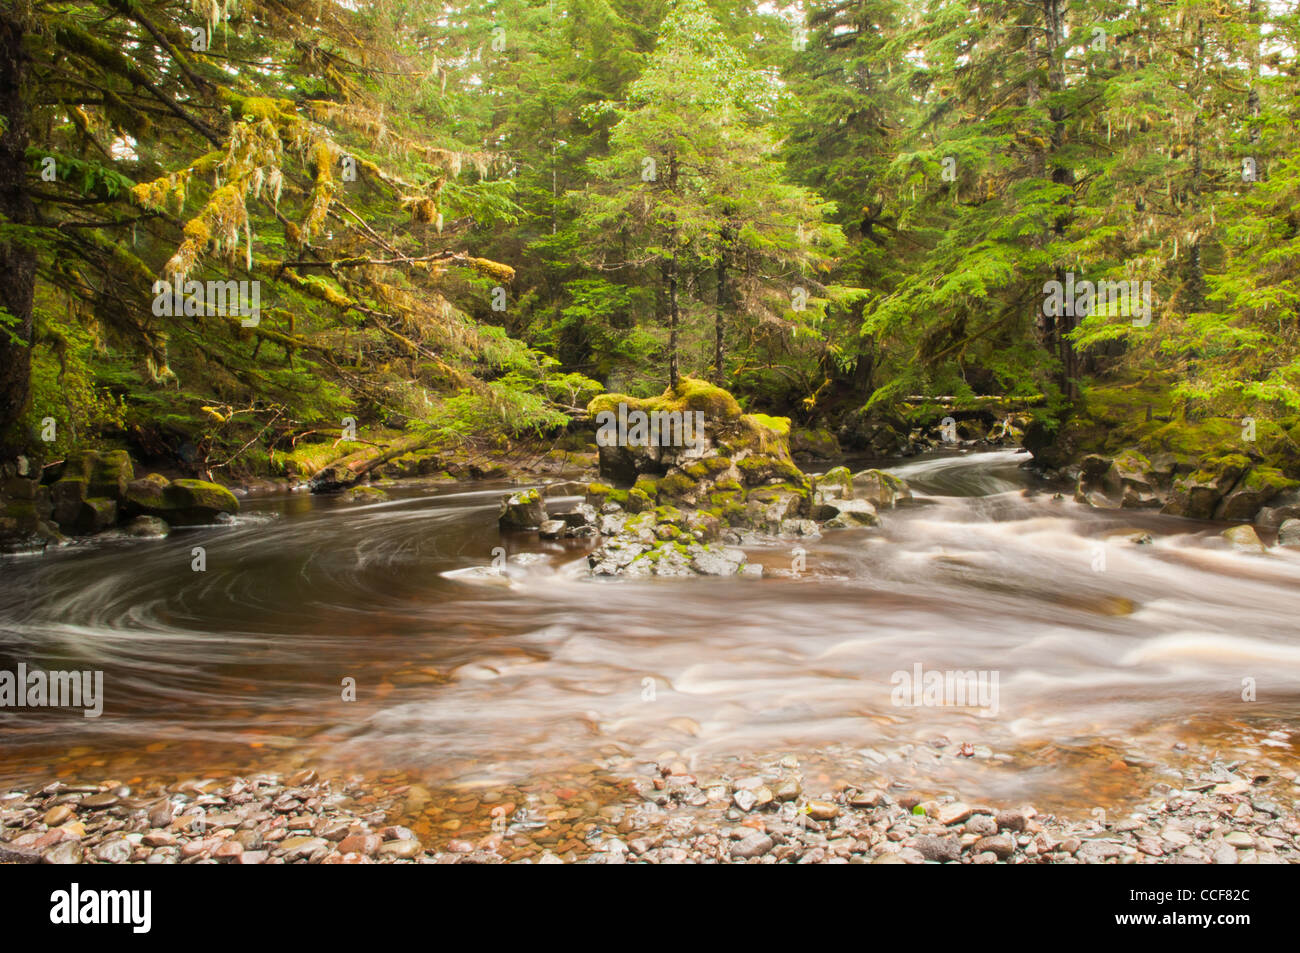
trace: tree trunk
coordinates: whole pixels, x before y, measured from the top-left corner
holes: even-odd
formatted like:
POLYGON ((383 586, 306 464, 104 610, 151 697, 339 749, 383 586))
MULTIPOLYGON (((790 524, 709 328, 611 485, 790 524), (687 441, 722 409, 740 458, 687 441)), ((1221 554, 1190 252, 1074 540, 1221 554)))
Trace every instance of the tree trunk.
POLYGON ((678 300, 678 262, 675 250, 669 264, 669 383, 671 388, 676 389, 679 381, 678 348, 679 307, 678 300))
MULTIPOLYGON (((36 255, 31 248, 11 239, 0 243, 0 304, 15 322, 0 330, 0 460, 10 458, 25 449, 29 436, 20 431, 20 422, 27 405, 29 388, 36 255)), ((23 28, 12 8, 0 13, 0 115, 7 121, 0 136, 0 216, 10 224, 23 225, 33 222, 34 207, 26 185, 26 150, 28 143, 28 117, 24 93, 28 60, 23 49, 23 28)))
POLYGON ((714 365, 715 381, 720 387, 724 382, 725 348, 725 319, 727 268, 727 257, 725 247, 719 255, 716 274, 716 290, 715 333, 714 365))

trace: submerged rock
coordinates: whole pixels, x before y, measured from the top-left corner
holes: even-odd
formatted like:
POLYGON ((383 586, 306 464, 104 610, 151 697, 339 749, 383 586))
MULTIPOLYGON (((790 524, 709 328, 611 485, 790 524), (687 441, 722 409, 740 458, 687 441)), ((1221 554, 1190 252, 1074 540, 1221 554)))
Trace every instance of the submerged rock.
POLYGON ((126 535, 137 538, 164 538, 170 534, 170 528, 166 521, 158 517, 150 516, 138 516, 124 527, 123 531, 126 535))

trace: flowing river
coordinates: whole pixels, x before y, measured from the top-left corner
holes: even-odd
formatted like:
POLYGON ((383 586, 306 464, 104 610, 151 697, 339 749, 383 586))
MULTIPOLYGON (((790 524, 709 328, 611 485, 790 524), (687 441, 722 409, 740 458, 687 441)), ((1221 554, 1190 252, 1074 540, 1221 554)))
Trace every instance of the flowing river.
POLYGON ((402 777, 439 790, 481 790, 543 776, 616 775, 648 761, 685 763, 696 774, 724 771, 738 759, 793 754, 828 779, 886 774, 917 788, 948 789, 1064 810, 1120 801, 1149 789, 1184 742, 1296 767, 1300 702, 1300 550, 1236 553, 1217 535, 1223 525, 1083 507, 1036 484, 1019 466, 1024 454, 991 452, 915 460, 891 468, 912 485, 918 504, 887 512, 879 529, 831 531, 818 540, 745 547, 767 578, 594 580, 583 577, 587 543, 500 537, 495 520, 504 484, 393 486, 387 502, 354 504, 297 493, 248 501, 234 525, 179 531, 164 541, 81 544, 38 558, 0 562, 0 666, 104 671, 103 716, 53 709, 0 709, 0 784, 22 785, 57 778, 171 778, 306 765, 365 775, 402 777), (915 704, 921 694, 896 697, 895 683, 919 670, 983 673, 990 695, 957 704, 915 704), (492 579, 457 571, 492 565, 495 547, 546 554, 492 579), (204 549, 205 571, 194 570, 195 546, 204 549))

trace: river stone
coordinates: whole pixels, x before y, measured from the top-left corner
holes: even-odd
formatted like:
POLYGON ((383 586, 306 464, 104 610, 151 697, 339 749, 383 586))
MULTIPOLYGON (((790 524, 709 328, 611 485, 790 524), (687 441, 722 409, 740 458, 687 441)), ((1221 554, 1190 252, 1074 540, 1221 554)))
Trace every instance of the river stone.
POLYGON ((1000 834, 981 838, 974 845, 972 850, 976 853, 987 851, 993 853, 1000 859, 1005 860, 1013 854, 1015 849, 1015 842, 1009 835, 1000 834))
POLYGON ((521 530, 537 530, 547 519, 546 507, 541 492, 536 489, 528 489, 503 498, 498 519, 499 528, 504 531, 521 530))
POLYGON ((825 524, 827 528, 851 528, 877 526, 880 521, 875 507, 869 500, 855 499, 826 501, 822 506, 821 513, 831 512, 825 524))
POLYGON ((0 864, 32 864, 42 862, 42 855, 37 851, 30 848, 17 846, 0 841, 0 864))
POLYGON ((743 550, 713 547, 708 549, 692 547, 691 567, 697 572, 704 575, 726 576, 735 575, 747 559, 743 550))
POLYGON ((43 857, 45 863, 62 865, 69 864, 78 864, 82 863, 84 851, 80 844, 72 840, 64 840, 44 852, 43 857))
POLYGON ((108 498, 98 497, 86 499, 81 505, 74 525, 75 531, 81 534, 92 534, 100 532, 115 525, 117 521, 118 510, 116 501, 108 498))
POLYGON ((961 852, 960 840, 956 837, 944 837, 928 835, 919 835, 911 840, 911 846, 921 853, 926 860, 941 862, 955 862, 960 860, 961 852))
POLYGON ((943 805, 937 810, 935 817, 938 822, 944 825, 952 825, 966 820, 973 814, 973 808, 968 804, 961 802, 956 802, 949 804, 943 805))
POLYGON ((308 486, 311 493, 317 494, 336 493, 353 486, 359 479, 358 474, 345 465, 339 464, 334 464, 322 468, 309 479, 308 486))
POLYGON ((422 853, 423 848, 418 840, 406 839, 399 839, 385 842, 379 848, 378 852, 380 856, 404 859, 411 859, 422 853))
POLYGON ((1300 546, 1300 519, 1292 518, 1284 521, 1279 528, 1278 537, 1278 544, 1282 546, 1300 546))
POLYGON ((215 483, 193 479, 182 479, 170 482, 158 474, 151 474, 145 478, 134 481, 127 487, 125 509, 129 514, 159 517, 172 526, 208 525, 216 522, 221 515, 235 515, 240 509, 238 500, 229 490, 215 483))
POLYGON ((901 478, 877 469, 868 469, 852 475, 853 496, 858 499, 867 500, 877 508, 892 508, 898 504, 911 501, 912 495, 910 488, 901 478))
POLYGON ((765 854, 772 850, 775 845, 773 839, 769 836, 757 831, 751 831, 731 846, 730 854, 733 859, 748 859, 765 854))
POLYGON ((170 533, 170 528, 164 519, 152 516, 138 516, 125 526, 123 531, 129 536, 137 538, 152 539, 164 538, 170 533))
POLYGON ((1221 535, 1230 544, 1232 549, 1243 552, 1262 553, 1266 550, 1253 526, 1242 524, 1223 531, 1221 535))
POLYGON ((118 837, 101 843, 94 851, 95 858, 101 862, 117 864, 125 863, 130 859, 133 849, 131 843, 124 838, 118 837))
POLYGON ((566 528, 566 524, 564 520, 556 519, 549 519, 541 522, 539 526, 539 536, 543 539, 558 539, 563 535, 566 528))
POLYGON ((1169 499, 1161 510, 1163 514, 1199 519, 1211 519, 1221 499, 1241 475, 1241 467, 1231 464, 1218 473, 1210 474, 1198 471, 1175 481, 1169 499))

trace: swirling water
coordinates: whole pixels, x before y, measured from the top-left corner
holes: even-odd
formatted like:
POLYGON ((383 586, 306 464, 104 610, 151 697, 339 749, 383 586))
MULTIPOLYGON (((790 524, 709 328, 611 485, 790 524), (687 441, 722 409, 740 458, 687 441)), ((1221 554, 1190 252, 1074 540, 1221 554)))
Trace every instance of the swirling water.
POLYGON ((1217 535, 1222 526, 1151 515, 1091 510, 1032 485, 1015 453, 989 452, 911 461, 892 468, 915 487, 917 504, 885 513, 882 528, 828 532, 821 540, 747 546, 750 559, 776 571, 763 579, 591 580, 582 572, 587 544, 499 536, 495 516, 505 485, 393 487, 387 502, 356 504, 296 494, 250 501, 234 525, 179 531, 161 542, 102 542, 0 564, 0 666, 104 671, 105 707, 99 719, 52 709, 0 709, 0 782, 44 781, 60 763, 97 776, 205 773, 307 762, 366 773, 407 772, 436 784, 474 786, 528 778, 576 763, 606 765, 672 757, 705 772, 738 757, 791 752, 835 768, 847 763, 905 774, 916 785, 955 783, 988 796, 1021 795, 1060 806, 1130 793, 1112 768, 1159 771, 1167 750, 1183 739, 1295 761, 1294 726, 1300 713, 1300 550, 1273 549, 1263 556, 1232 551, 1217 535), (919 665, 924 672, 982 672, 997 677, 996 705, 916 704, 894 686, 919 665), (475 571, 501 555, 498 548, 546 554, 494 578, 475 571), (917 757, 937 737, 974 748, 973 758, 917 757), (206 571, 193 570, 195 546, 204 549, 206 571), (355 681, 355 702, 343 699, 348 679, 355 681))

